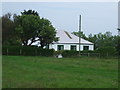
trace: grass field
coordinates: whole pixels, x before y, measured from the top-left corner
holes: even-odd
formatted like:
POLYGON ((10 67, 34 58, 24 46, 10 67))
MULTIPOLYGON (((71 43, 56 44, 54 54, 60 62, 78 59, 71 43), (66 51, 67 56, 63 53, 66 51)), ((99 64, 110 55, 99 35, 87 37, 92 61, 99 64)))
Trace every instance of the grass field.
POLYGON ((51 57, 23 56, 3 56, 3 80, 2 84, 3 88, 117 88, 118 86, 118 60, 116 59, 102 59, 86 57, 76 58, 64 58, 60 59, 51 57))

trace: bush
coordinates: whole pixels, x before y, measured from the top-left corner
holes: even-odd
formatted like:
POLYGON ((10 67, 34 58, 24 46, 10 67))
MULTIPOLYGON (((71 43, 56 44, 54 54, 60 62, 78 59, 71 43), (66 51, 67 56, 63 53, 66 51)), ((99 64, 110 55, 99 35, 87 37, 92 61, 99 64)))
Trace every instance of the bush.
POLYGON ((37 51, 37 55, 44 56, 53 56, 54 54, 54 49, 45 49, 39 48, 37 51))
POLYGON ((21 49, 21 55, 28 56, 35 56, 36 54, 36 50, 39 48, 33 47, 23 46, 21 49))
POLYGON ((114 47, 108 46, 106 47, 102 47, 97 49, 96 51, 100 53, 101 56, 105 57, 108 56, 106 57, 110 56, 114 56, 116 53, 116 49, 114 47))
POLYGON ((15 47, 11 46, 13 47, 9 46, 2 46, 2 54, 5 55, 19 55, 20 53, 19 54, 20 50, 19 52, 20 48, 21 47, 13 46, 15 47))
POLYGON ((63 53, 63 57, 75 57, 79 55, 78 51, 70 50, 64 50, 63 53))
POLYGON ((87 50, 84 50, 79 52, 83 53, 97 53, 95 51, 87 50))
POLYGON ((79 52, 78 54, 78 51, 70 50, 62 50, 60 51, 55 51, 55 55, 62 54, 63 57, 74 57, 78 56, 79 52))
MULTIPOLYGON (((75 57, 79 56, 79 51, 71 50, 61 50, 59 51, 55 51, 54 55, 57 56, 58 54, 62 54, 63 57, 75 57)), ((83 56, 97 56, 98 57, 99 56, 99 52, 97 51, 83 50, 85 51, 80 51, 80 54, 83 56)))
POLYGON ((2 49, 2 54, 5 55, 18 55, 31 56, 53 56, 54 52, 54 50, 52 49, 43 49, 38 47, 28 46, 3 46, 2 49))

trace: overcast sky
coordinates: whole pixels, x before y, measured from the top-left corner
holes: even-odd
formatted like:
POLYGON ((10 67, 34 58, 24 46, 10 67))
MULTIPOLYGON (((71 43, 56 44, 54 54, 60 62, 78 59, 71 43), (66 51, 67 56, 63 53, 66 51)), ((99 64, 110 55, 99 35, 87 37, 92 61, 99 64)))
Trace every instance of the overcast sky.
POLYGON ((6 2, 2 3, 2 14, 5 14, 9 12, 13 14, 13 13, 20 14, 21 11, 31 9, 36 11, 39 13, 40 17, 43 17, 49 19, 52 23, 52 24, 56 29, 57 30, 65 30, 70 32, 77 31, 78 31, 79 20, 79 16, 81 13, 82 17, 82 31, 87 35, 91 34, 89 33, 95 34, 100 33, 98 32, 104 33, 107 31, 109 31, 113 33, 113 35, 117 35, 118 21, 118 3, 116 2, 74 2, 76 3, 70 2, 72 3, 68 2, 43 2, 23 2, 6 2))

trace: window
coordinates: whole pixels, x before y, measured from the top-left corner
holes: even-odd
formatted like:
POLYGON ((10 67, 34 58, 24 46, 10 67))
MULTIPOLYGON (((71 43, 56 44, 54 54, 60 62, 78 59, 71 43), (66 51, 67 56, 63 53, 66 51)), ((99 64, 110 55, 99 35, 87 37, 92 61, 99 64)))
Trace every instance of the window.
POLYGON ((59 50, 64 50, 64 45, 58 45, 57 48, 59 50))
POLYGON ((89 50, 89 46, 83 46, 83 50, 89 50))
POLYGON ((76 45, 71 45, 71 50, 76 50, 76 45))

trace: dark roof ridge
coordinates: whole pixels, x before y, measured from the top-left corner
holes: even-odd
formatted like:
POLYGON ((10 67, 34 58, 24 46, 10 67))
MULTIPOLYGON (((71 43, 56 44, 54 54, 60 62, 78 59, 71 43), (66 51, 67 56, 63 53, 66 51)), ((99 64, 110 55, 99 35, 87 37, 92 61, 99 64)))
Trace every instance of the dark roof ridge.
POLYGON ((72 38, 67 31, 64 31, 69 38, 72 39, 72 38))

